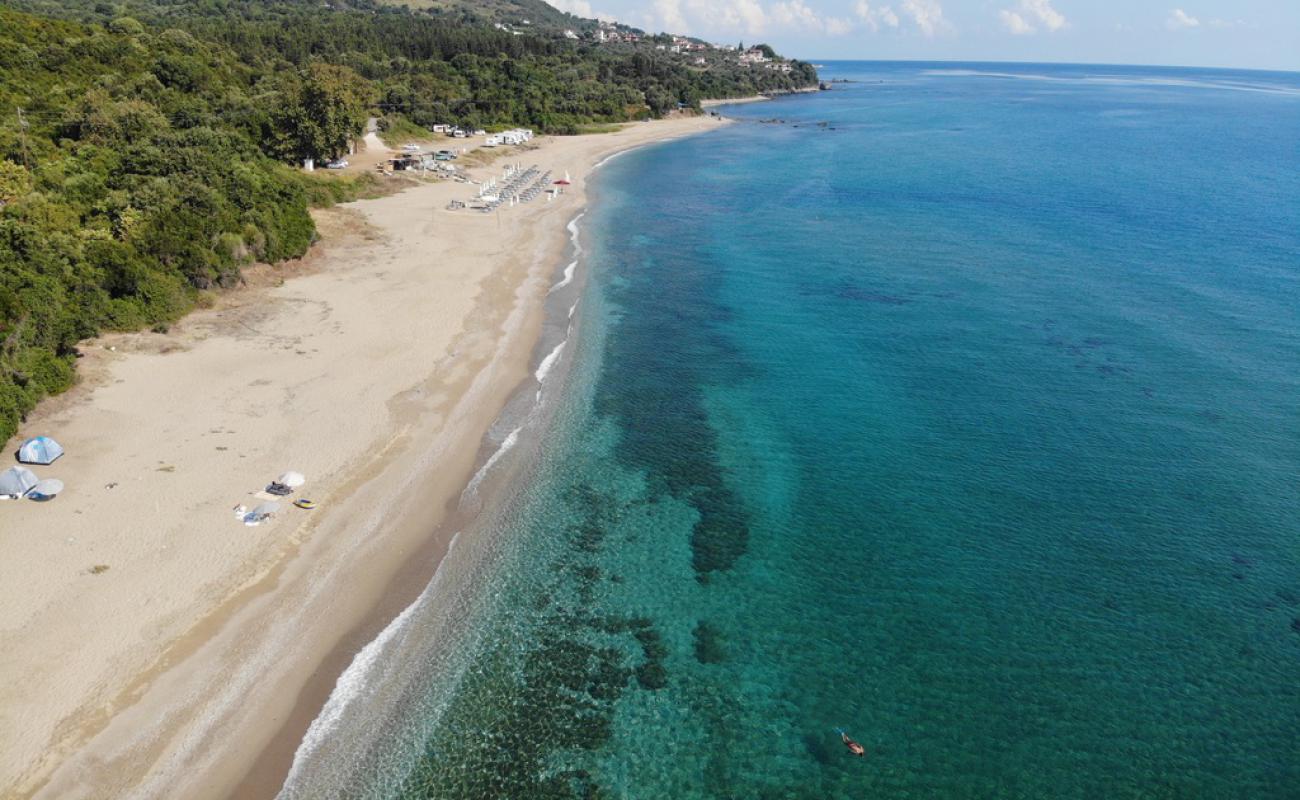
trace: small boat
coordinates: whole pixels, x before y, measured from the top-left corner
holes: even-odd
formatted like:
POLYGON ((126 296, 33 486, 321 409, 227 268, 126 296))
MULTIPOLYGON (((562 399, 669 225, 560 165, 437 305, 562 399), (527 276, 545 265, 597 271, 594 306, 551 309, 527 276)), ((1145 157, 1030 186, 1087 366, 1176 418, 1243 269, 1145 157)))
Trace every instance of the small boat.
POLYGON ((314 501, 304 498, 294 501, 293 505, 298 508, 306 510, 310 510, 315 509, 317 504, 314 501))

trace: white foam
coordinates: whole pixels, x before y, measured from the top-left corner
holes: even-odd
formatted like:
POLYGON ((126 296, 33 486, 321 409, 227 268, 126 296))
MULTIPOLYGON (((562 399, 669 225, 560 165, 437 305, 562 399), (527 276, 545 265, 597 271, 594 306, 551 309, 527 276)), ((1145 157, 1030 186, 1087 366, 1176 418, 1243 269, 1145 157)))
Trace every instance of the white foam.
POLYGON ((548 291, 553 292, 569 284, 573 279, 579 262, 575 260, 566 267, 563 273, 563 278, 548 291))
POLYGON ((579 304, 580 303, 576 302, 569 308, 568 317, 571 320, 576 312, 579 304))
POLYGON ((370 675, 379 662, 381 654, 385 647, 404 630, 415 611, 434 586, 432 580, 419 597, 405 609, 373 640, 361 649, 339 678, 320 714, 314 719, 296 752, 281 795, 292 795, 295 784, 310 757, 321 744, 338 726, 345 711, 366 692, 370 675))
POLYGON ((935 69, 923 71, 925 75, 940 77, 987 77, 1058 83, 1074 83, 1121 86, 1190 88, 1289 95, 1300 94, 1300 90, 1285 85, 1227 80, 1203 80, 1163 76, 1086 75, 1079 76, 1051 75, 958 69, 935 69))
POLYGON ((579 212, 565 227, 569 231, 576 258, 564 269, 563 278, 548 291, 553 292, 569 284, 573 279, 582 253, 582 249, 579 239, 580 228, 579 223, 585 215, 585 212, 579 212))
POLYGON ((594 171, 599 169, 615 159, 631 151, 630 149, 626 149, 614 153, 601 160, 601 161, 594 165, 593 170, 594 171))
POLYGON ((577 214, 566 226, 571 235, 571 240, 575 248, 575 253, 581 254, 582 250, 579 240, 579 223, 585 215, 585 212, 577 214))
POLYGON ((506 453, 516 445, 523 429, 522 425, 510 432, 498 448, 473 477, 462 495, 471 495, 476 491, 478 486, 491 469, 500 459, 506 453))
POLYGON ((557 362, 567 342, 567 338, 554 348, 541 362, 536 370, 535 377, 539 383, 543 383, 546 377, 557 362))

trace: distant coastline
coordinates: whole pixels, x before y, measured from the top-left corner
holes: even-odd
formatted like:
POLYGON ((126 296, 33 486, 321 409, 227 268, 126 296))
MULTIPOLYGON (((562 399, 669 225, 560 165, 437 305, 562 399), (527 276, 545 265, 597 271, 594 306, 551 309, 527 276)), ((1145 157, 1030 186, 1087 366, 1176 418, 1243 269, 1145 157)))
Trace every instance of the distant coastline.
POLYGON ((814 94, 823 90, 819 85, 785 92, 775 92, 739 98, 725 99, 710 99, 701 101, 700 106, 704 109, 715 108, 720 106, 746 104, 768 101, 778 97, 799 94, 814 94))

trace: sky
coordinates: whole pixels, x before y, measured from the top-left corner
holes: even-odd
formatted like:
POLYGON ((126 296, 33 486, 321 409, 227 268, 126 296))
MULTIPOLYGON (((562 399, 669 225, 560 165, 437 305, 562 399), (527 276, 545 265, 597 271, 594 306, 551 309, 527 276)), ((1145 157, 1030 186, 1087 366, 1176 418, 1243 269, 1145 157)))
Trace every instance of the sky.
POLYGON ((859 59, 1024 61, 1227 67, 1300 71, 1300 0, 548 0, 557 8, 587 17, 611 18, 650 31, 686 34, 721 43, 769 43, 784 55, 810 60, 859 59))

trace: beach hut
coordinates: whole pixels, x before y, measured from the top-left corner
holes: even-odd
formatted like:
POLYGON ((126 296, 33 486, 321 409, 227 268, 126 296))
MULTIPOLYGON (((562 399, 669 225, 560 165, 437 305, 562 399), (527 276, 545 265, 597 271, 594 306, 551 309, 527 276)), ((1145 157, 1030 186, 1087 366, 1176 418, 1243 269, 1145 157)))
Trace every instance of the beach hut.
POLYGON ((54 440, 45 436, 38 436, 24 442, 18 450, 18 461, 25 464, 48 465, 52 463, 64 454, 62 446, 54 440))
POLYGON ((46 479, 38 482, 29 490, 26 496, 28 499, 41 502, 51 500, 64 490, 64 485, 62 481, 55 479, 46 479))
POLYGON ((0 474, 0 497, 16 499, 24 497, 39 481, 37 477, 31 470, 17 466, 11 468, 0 474))

